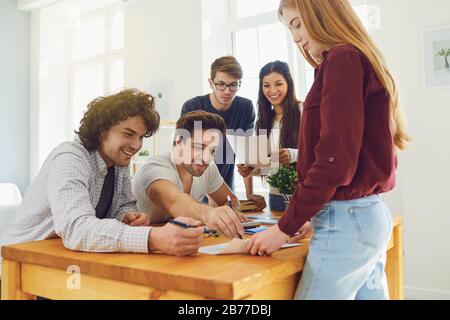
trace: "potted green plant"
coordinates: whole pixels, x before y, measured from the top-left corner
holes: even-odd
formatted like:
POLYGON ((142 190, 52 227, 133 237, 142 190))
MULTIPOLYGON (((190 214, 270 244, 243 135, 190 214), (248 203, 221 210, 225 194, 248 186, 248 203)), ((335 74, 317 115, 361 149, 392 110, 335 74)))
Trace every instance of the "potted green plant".
POLYGON ((279 168, 277 172, 267 178, 267 181, 271 187, 277 188, 285 200, 285 204, 289 204, 290 199, 295 189, 297 181, 297 173, 294 167, 290 166, 284 166, 284 165, 279 168))
POLYGON ((450 48, 446 48, 448 49, 441 49, 441 50, 437 52, 437 56, 442 56, 444 58, 445 64, 445 69, 450 69, 450 65, 448 59, 448 58, 450 55, 450 48))
POLYGON ((148 150, 144 149, 141 149, 135 156, 133 160, 133 163, 136 164, 141 164, 145 163, 148 158, 150 154, 148 150))
POLYGON ((148 157, 149 155, 149 151, 145 149, 142 149, 142 150, 138 152, 138 156, 143 157, 148 157))

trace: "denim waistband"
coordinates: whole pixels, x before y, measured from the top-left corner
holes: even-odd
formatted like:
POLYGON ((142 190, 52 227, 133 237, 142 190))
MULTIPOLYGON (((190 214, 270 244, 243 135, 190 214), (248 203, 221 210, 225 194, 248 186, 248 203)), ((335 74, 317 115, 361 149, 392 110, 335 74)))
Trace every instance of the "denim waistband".
POLYGON ((348 200, 334 200, 329 202, 328 204, 361 204, 374 201, 383 201, 383 199, 381 195, 377 194, 378 195, 373 195, 365 197, 348 200))

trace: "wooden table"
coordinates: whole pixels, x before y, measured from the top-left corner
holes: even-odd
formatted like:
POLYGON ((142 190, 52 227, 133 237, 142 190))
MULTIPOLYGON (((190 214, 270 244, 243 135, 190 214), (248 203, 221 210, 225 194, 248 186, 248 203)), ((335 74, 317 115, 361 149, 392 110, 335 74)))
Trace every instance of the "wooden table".
MULTIPOLYGON (((308 240, 303 241, 304 246, 280 250, 271 257, 256 257, 245 255, 213 256, 201 254, 189 257, 177 257, 160 254, 144 254, 116 253, 106 254, 75 252, 64 248, 60 239, 54 239, 2 247, 3 262, 1 299, 34 299, 38 296, 54 299, 232 299, 292 299, 308 252, 308 240), (74 265, 81 271, 80 276, 69 272, 74 265), (74 287, 78 280, 81 288, 74 287)), ((386 269, 391 299, 403 299, 403 269, 402 218, 397 216, 394 220, 394 232, 388 248, 386 269)), ((203 245, 217 244, 226 240, 222 238, 206 238, 203 245)))

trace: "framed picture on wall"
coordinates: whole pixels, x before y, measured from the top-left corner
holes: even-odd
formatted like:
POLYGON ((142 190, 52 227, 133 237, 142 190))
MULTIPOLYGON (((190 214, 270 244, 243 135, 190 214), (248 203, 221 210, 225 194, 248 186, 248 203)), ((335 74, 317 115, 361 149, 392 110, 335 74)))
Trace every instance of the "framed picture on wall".
POLYGON ((425 69, 425 87, 430 88, 434 88, 450 86, 450 25, 449 27, 425 31, 423 34, 424 59, 425 69))

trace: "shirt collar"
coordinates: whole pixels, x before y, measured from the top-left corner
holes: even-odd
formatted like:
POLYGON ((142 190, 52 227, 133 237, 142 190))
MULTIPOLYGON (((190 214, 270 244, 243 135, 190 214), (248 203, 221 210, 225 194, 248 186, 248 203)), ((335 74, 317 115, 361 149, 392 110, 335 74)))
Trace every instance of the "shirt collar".
MULTIPOLYGON (((107 172, 107 168, 106 163, 97 149, 94 151, 89 152, 91 155, 93 160, 94 172, 100 173, 104 176, 106 176, 107 172)), ((84 148, 85 148, 81 141, 78 137, 74 137, 74 142, 78 143, 84 148)))
POLYGON ((101 172, 104 175, 108 174, 107 173, 107 168, 106 163, 100 154, 98 150, 97 150, 93 152, 94 160, 96 166, 97 172, 101 172))

